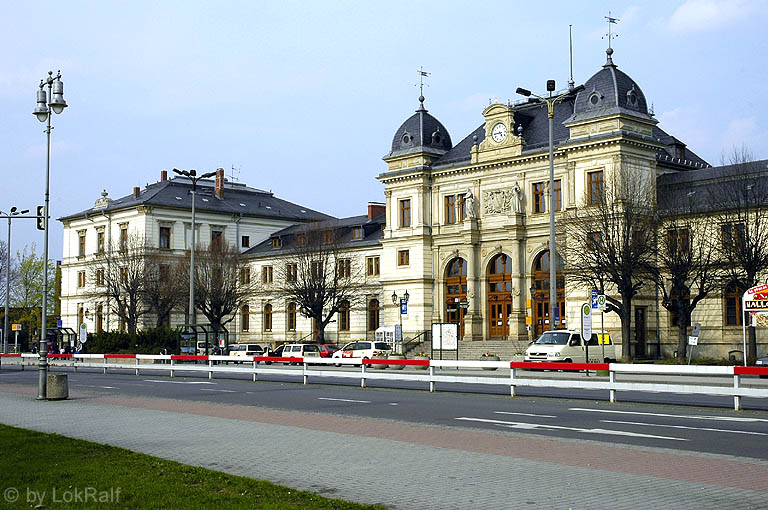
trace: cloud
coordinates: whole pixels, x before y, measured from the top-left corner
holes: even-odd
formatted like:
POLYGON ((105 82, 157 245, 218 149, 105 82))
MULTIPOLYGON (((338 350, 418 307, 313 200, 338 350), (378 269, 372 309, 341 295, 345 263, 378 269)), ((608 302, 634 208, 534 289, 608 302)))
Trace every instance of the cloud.
POLYGON ((668 29, 673 32, 689 32, 715 29, 723 27, 737 20, 747 17, 756 6, 752 0, 687 0, 674 11, 667 24, 668 29))
POLYGON ((732 120, 725 129, 722 135, 722 145, 726 151, 734 147, 746 147, 758 157, 765 153, 765 141, 768 136, 768 132, 759 125, 756 117, 747 117, 732 120))

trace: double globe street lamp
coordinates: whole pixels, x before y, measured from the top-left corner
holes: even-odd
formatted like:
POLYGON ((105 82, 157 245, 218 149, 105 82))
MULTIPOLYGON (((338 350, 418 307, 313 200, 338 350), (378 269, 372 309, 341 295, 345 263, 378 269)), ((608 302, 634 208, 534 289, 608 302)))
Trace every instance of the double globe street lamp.
POLYGON ((68 106, 63 97, 63 86, 60 70, 54 78, 53 72, 49 71, 48 78, 41 80, 37 94, 37 105, 33 112, 40 122, 48 122, 45 131, 47 138, 45 193, 45 204, 43 210, 44 238, 44 251, 43 286, 39 359, 38 400, 45 400, 47 387, 47 310, 48 284, 48 246, 49 230, 50 170, 51 132, 53 128, 51 124, 52 116, 51 112, 59 114, 68 106), (46 85, 48 89, 47 94, 45 89, 46 85))

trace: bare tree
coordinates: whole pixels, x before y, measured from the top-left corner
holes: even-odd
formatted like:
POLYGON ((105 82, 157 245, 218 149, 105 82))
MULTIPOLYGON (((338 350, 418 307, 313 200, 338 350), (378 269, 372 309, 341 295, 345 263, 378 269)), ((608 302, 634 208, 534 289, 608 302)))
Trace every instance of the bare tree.
MULTIPOLYGON (((15 310, 17 319, 24 325, 29 339, 33 336, 35 331, 40 325, 41 316, 40 311, 42 305, 44 261, 42 256, 36 256, 34 243, 29 247, 25 246, 22 251, 17 251, 16 260, 13 264, 15 277, 12 281, 10 304, 15 310)), ((54 292, 53 285, 48 285, 49 294, 47 302, 50 308, 48 312, 52 313, 54 300, 53 301, 54 292)), ((49 272, 48 277, 51 282, 55 276, 55 265, 48 263, 49 272)), ((48 318, 54 319, 51 313, 48 318)))
POLYGON ((719 287, 720 264, 717 255, 716 224, 706 208, 709 203, 700 196, 699 190, 692 189, 688 183, 685 188, 670 186, 658 190, 659 224, 658 262, 656 280, 663 293, 662 305, 676 317, 678 331, 677 358, 684 360, 687 356, 687 346, 688 328, 691 324, 691 316, 697 305, 719 287))
POLYGON ((135 334, 142 318, 152 311, 144 302, 147 265, 147 258, 148 248, 143 237, 133 232, 117 245, 113 245, 107 254, 98 255, 89 272, 90 298, 93 302, 107 297, 111 311, 124 322, 129 333, 135 334))
MULTIPOLYGON (((741 294, 751 287, 758 285, 761 277, 768 273, 768 170, 763 162, 756 162, 746 148, 734 149, 723 163, 728 165, 716 188, 711 189, 711 201, 716 207, 716 220, 720 225, 719 253, 724 267, 724 277, 723 284, 735 286, 741 294)), ((756 331, 754 326, 748 325, 748 343, 746 357, 753 360, 757 357, 756 331)), ((747 320, 748 316, 742 315, 741 320, 747 320)), ((742 299, 737 299, 738 307, 742 299)))
POLYGON ((630 343, 632 300, 654 275, 655 232, 656 222, 654 211, 655 200, 650 171, 647 175, 636 170, 622 168, 605 180, 604 184, 598 183, 586 190, 583 202, 580 207, 564 212, 564 220, 560 224, 560 237, 565 241, 560 243, 563 270, 568 281, 578 286, 599 290, 607 296, 606 312, 617 312, 620 318, 622 331, 622 351, 624 359, 631 358, 630 343))
POLYGON ((352 308, 364 301, 364 277, 362 264, 353 258, 340 240, 342 236, 342 230, 332 220, 301 227, 295 235, 284 242, 293 244, 288 249, 288 254, 276 271, 278 280, 277 295, 289 301, 295 302, 301 314, 313 320, 317 330, 319 343, 325 343, 325 329, 336 314, 344 307, 352 308))
POLYGON ((143 296, 150 313, 154 314, 156 328, 169 323, 171 313, 175 308, 184 306, 187 297, 188 279, 185 275, 180 259, 167 256, 160 252, 147 253, 146 260, 143 287, 143 296))
MULTIPOLYGON (((207 248, 198 247, 195 252, 195 306, 206 318, 213 329, 215 336, 228 323, 234 319, 238 310, 247 302, 249 296, 255 292, 255 281, 251 279, 240 281, 239 276, 240 269, 245 263, 237 249, 223 241, 219 240, 210 244, 207 248)), ((189 271, 189 257, 181 265, 181 270, 185 277, 184 281, 187 289, 189 285, 188 275, 189 271)))

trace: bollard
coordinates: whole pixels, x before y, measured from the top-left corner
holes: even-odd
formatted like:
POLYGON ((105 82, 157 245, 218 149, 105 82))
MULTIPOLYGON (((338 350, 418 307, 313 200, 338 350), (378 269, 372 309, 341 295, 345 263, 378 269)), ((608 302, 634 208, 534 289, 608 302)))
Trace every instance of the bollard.
POLYGON ((611 388, 609 391, 609 402, 611 403, 615 403, 616 401, 616 390, 614 389, 614 385, 616 382, 616 372, 613 371, 609 371, 609 380, 611 388))
POLYGON ((435 389, 435 383, 433 379, 435 375, 434 368, 434 366, 430 365, 429 368, 430 381, 429 386, 429 391, 434 393, 435 389))
POLYGON ((516 369, 511 367, 510 372, 510 395, 511 397, 515 397, 515 381, 516 369))
POLYGON ((741 410, 741 397, 735 393, 739 390, 740 384, 740 376, 735 373, 733 381, 734 381, 734 410, 739 411, 741 410))
POLYGON ((67 374, 53 374, 49 373, 47 377, 46 396, 46 400, 62 400, 68 398, 68 379, 67 374))

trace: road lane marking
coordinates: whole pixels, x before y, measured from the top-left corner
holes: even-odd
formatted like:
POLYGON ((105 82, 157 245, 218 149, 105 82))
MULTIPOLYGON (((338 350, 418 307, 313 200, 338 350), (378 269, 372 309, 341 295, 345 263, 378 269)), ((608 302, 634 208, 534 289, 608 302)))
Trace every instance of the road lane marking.
POLYGON ((390 403, 388 405, 393 406, 397 406, 400 404, 396 403, 390 403))
POLYGON ((107 389, 118 389, 117 387, 107 386, 94 385, 78 384, 73 384, 73 386, 80 387, 100 388, 107 389))
POLYGON ((177 384, 203 384, 212 385, 217 384, 213 382, 197 381, 180 381, 158 380, 144 380, 144 382, 160 383, 177 384))
POLYGON ((235 390, 219 389, 212 389, 204 388, 200 390, 202 391, 219 392, 235 393, 236 392, 235 390))
POLYGON ((601 422, 606 423, 623 424, 653 427, 661 427, 681 429, 695 430, 719 432, 734 433, 738 434, 755 435, 768 436, 768 433, 757 432, 736 430, 722 429, 699 427, 692 427, 679 425, 657 424, 611 420, 600 420, 601 422))
POLYGON ((344 399, 335 398, 319 397, 318 400, 337 401, 341 402, 358 403, 371 403, 371 401, 360 400, 344 399))
POLYGON ((696 419, 722 421, 745 422, 768 422, 768 419, 741 417, 726 417, 702 415, 681 415, 658 413, 639 412, 612 410, 597 409, 579 408, 569 408, 570 411, 578 411, 603 413, 624 414, 661 417, 696 419))
POLYGON ((584 433, 586 434, 613 435, 635 437, 651 439, 658 439, 682 441, 689 441, 689 439, 629 432, 623 431, 606 429, 580 428, 542 424, 518 422, 510 422, 498 420, 464 417, 460 417, 456 420, 468 421, 472 421, 497 425, 510 428, 528 430, 560 430, 584 433))
POLYGON ((552 418, 556 418, 558 416, 550 415, 543 415, 527 413, 509 412, 501 411, 497 411, 493 413, 495 414, 512 415, 520 416, 535 417, 552 418))

